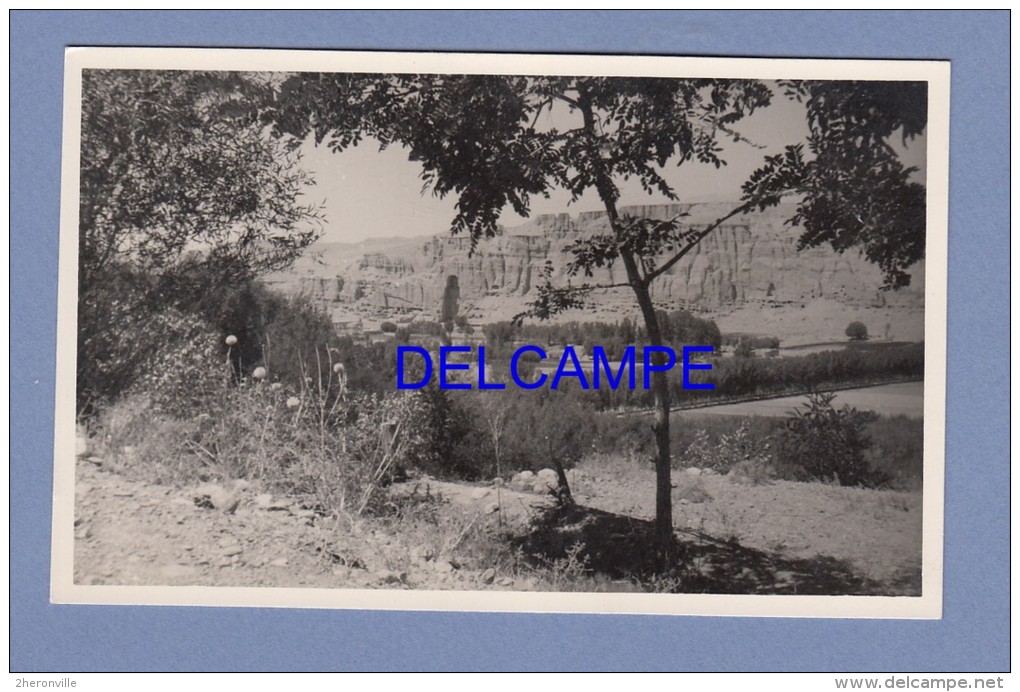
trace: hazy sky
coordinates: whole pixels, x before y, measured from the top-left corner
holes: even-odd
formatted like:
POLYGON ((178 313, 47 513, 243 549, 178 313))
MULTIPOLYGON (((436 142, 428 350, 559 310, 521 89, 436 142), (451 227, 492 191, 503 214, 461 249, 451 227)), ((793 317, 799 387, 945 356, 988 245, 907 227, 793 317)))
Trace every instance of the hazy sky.
MULTIPOLYGON (((332 154, 325 145, 319 147, 309 144, 303 147, 304 166, 313 173, 317 183, 309 192, 312 200, 325 203, 326 224, 323 241, 355 242, 372 237, 430 235, 449 232, 456 201, 454 194, 440 200, 427 191, 423 196, 419 164, 408 161, 407 151, 395 146, 381 152, 373 141, 365 141, 359 146, 338 154, 332 154)), ((723 157, 729 164, 720 169, 694 162, 685 163, 682 167, 668 164, 662 173, 683 201, 738 200, 742 183, 767 155, 781 152, 786 144, 804 140, 807 132, 802 106, 778 95, 771 106, 738 123, 736 130, 765 149, 757 149, 746 143, 725 142, 723 157)), ((569 207, 569 194, 555 189, 549 199, 538 197, 532 199, 531 214, 568 212, 575 215, 582 211, 601 210, 602 206, 594 190, 569 207)), ((660 195, 648 195, 634 179, 628 182, 616 181, 621 187, 620 206, 670 201, 660 195)), ((924 168, 924 138, 918 138, 904 156, 909 164, 924 168)), ((504 226, 516 226, 525 221, 508 208, 499 219, 504 226)), ((546 127, 563 126, 565 114, 543 115, 546 127)))

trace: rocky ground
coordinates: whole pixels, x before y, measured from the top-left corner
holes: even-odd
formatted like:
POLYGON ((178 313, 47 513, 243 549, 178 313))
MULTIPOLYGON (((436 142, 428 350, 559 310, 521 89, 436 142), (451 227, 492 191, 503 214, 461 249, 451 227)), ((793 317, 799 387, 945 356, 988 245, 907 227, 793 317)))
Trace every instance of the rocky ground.
POLYGON ((621 461, 593 460, 568 473, 577 507, 556 510, 549 489, 556 484, 548 471, 495 487, 417 479, 389 489, 398 509, 396 516, 347 520, 324 517, 294 499, 275 497, 245 482, 176 488, 152 484, 104 468, 101 462, 81 460, 77 464, 74 572, 76 584, 91 584, 539 590, 687 590, 728 593, 860 593, 917 595, 920 590, 921 494, 780 481, 755 485, 745 478, 689 469, 674 474, 674 510, 682 569, 666 580, 634 578, 648 566, 653 508, 653 471, 621 461))

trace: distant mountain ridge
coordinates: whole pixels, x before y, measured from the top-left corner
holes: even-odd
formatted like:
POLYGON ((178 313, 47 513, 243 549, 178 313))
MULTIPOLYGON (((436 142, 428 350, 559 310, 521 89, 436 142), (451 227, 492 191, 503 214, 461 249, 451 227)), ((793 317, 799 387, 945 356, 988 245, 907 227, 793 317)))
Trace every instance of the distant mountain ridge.
MULTIPOLYGON (((500 235, 479 241, 473 253, 468 237, 447 235, 413 238, 377 238, 354 243, 317 243, 289 271, 270 276, 268 282, 288 292, 304 293, 329 310, 371 307, 381 310, 409 310, 437 318, 450 276, 456 277, 462 312, 480 323, 504 318, 526 308, 547 261, 553 265, 553 282, 565 283, 569 244, 579 236, 610 232, 605 212, 591 211, 573 216, 567 213, 538 215, 522 225, 501 229, 500 235)), ((838 254, 827 247, 797 251, 800 230, 783 224, 794 213, 791 202, 775 208, 733 218, 708 235, 692 252, 653 283, 653 299, 662 307, 706 311, 755 305, 769 306, 800 305, 821 298, 851 307, 923 307, 924 281, 923 262, 913 269, 911 287, 895 292, 881 292, 882 273, 857 252, 838 254)), ((682 225, 700 228, 731 211, 735 204, 716 202, 621 207, 620 214, 660 219, 679 217, 682 225)), ((595 301, 622 314, 637 313, 631 292, 616 288, 599 296, 595 301)), ((586 282, 611 284, 625 281, 622 265, 609 270, 599 270, 586 282)))

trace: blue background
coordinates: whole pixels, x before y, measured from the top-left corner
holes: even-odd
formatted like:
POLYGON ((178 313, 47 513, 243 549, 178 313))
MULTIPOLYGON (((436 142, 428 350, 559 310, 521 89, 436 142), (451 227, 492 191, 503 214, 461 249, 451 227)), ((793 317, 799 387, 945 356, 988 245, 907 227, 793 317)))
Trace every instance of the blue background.
POLYGON ((12 671, 117 670, 351 670, 490 669, 805 670, 1008 670, 1009 594, 1008 304, 1009 298, 1009 16, 1007 12, 480 12, 15 12, 11 16, 11 624, 10 665, 12 671), (63 48, 69 45, 186 46, 511 51, 757 56, 951 59, 952 63, 948 377, 944 620, 938 621, 882 621, 424 613, 158 607, 49 606, 48 602, 63 48))

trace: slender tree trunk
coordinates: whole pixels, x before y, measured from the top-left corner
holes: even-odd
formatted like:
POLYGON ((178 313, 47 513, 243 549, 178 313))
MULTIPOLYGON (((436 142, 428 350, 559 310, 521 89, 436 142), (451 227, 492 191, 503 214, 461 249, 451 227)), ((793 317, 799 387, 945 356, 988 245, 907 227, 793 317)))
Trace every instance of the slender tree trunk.
MULTIPOLYGON (((658 567, 663 570, 669 565, 673 550, 672 500, 671 493, 671 465, 669 420, 671 403, 667 377, 665 371, 656 371, 652 378, 652 389, 655 402, 655 423, 653 427, 657 449, 656 464, 656 503, 655 536, 658 567)), ((597 150, 597 131, 589 94, 583 87, 579 87, 578 105, 591 142, 596 189, 605 208, 614 235, 621 241, 624 236, 616 204, 618 192, 597 150)), ((637 258, 621 245, 619 253, 627 272, 628 282, 634 291, 641 310, 650 346, 664 346, 661 331, 649 291, 649 283, 641 273, 637 258)), ((653 364, 661 366, 666 362, 665 354, 657 353, 653 357, 653 364)))
MULTIPOLYGON (((656 476, 656 507, 655 534, 660 568, 666 568, 672 555, 673 540, 670 431, 670 419, 671 399, 666 371, 655 371, 652 376, 652 386, 655 408, 655 422, 652 429, 656 440, 657 455, 655 460, 656 476)), ((642 313, 650 346, 664 346, 661 331, 648 288, 644 283, 632 284, 642 313)), ((665 353, 653 353, 652 363, 660 367, 666 363, 665 353)))
POLYGON ((558 456, 553 453, 552 445, 552 441, 547 439, 548 455, 554 464, 554 468, 557 474, 559 486, 556 493, 556 497, 560 504, 567 507, 571 507, 575 506, 565 469, 562 462, 558 456))
MULTIPOLYGON (((656 442, 657 453, 655 461, 656 475, 656 506, 655 533, 658 567, 663 570, 670 564, 674 542, 672 514, 670 429, 671 399, 666 371, 660 370, 653 373, 651 385, 655 403, 655 422, 652 428, 656 442)), ((647 334, 649 346, 665 346, 657 315, 651 298, 648 284, 639 271, 637 258, 629 252, 621 250, 620 255, 641 311, 647 334)), ((602 197, 614 232, 619 237, 619 219, 614 200, 602 197)), ((652 363, 657 366, 664 366, 667 360, 664 353, 658 352, 652 355, 652 363)))

